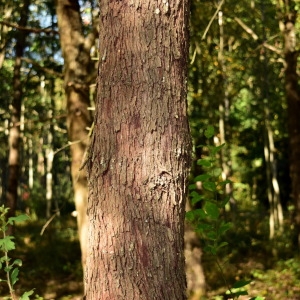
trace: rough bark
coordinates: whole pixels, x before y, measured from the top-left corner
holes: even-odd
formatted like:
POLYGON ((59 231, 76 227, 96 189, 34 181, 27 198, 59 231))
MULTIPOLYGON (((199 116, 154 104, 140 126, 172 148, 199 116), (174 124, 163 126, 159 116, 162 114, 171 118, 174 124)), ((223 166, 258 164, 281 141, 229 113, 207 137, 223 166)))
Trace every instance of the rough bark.
POLYGON ((77 219, 83 266, 85 265, 87 246, 87 220, 86 213, 88 192, 87 186, 86 169, 79 170, 83 164, 86 150, 89 142, 88 132, 87 128, 91 126, 92 118, 88 108, 90 105, 89 84, 93 74, 92 65, 90 57, 90 49, 93 44, 94 37, 84 38, 78 0, 57 0, 56 7, 61 46, 64 60, 64 80, 67 104, 67 121, 69 140, 71 143, 71 170, 74 192, 74 198, 77 214, 77 219))
POLYGON ((292 191, 292 195, 295 206, 295 225, 297 236, 297 244, 300 249, 300 121, 300 94, 299 77, 297 71, 299 50, 296 49, 296 34, 295 23, 297 16, 296 11, 292 9, 292 4, 295 1, 289 1, 290 6, 286 8, 286 12, 284 22, 285 56, 286 67, 285 72, 285 85, 288 108, 288 125, 289 133, 290 155, 289 160, 292 191))
POLYGON ((105 1, 100 1, 100 58, 94 132, 90 150, 88 168, 90 193, 88 207, 89 229, 89 249, 85 279, 86 299, 112 300, 121 299, 162 299, 167 300, 186 299, 186 285, 184 255, 184 222, 187 178, 189 166, 190 139, 186 112, 187 46, 188 6, 187 1, 172 0, 158 3, 149 0, 137 1, 105 1))
MULTIPOLYGON (((16 38, 15 53, 15 62, 13 74, 13 96, 11 108, 11 115, 9 135, 9 145, 8 168, 8 179, 6 197, 6 206, 10 208, 8 215, 9 217, 14 215, 17 206, 18 190, 19 168, 19 156, 20 134, 20 123, 22 99, 23 95, 21 77, 21 67, 22 63, 21 60, 26 44, 26 34, 19 31, 16 38)), ((20 9, 20 25, 26 26, 28 18, 30 0, 25 0, 22 7, 20 9)))

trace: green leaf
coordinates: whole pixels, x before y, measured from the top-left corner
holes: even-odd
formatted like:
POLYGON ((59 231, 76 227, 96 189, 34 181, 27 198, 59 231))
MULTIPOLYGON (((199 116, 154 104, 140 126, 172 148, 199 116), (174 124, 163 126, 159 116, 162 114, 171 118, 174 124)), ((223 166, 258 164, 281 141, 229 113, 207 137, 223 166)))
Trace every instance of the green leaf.
MULTIPOLYGON (((0 261, 1 263, 7 261, 7 257, 5 256, 4 256, 0 258, 0 261)), ((1 241, 1 240, 0 239, 0 241, 1 241)))
POLYGON ((216 241, 218 237, 217 233, 216 232, 212 230, 213 231, 210 231, 206 233, 206 237, 211 240, 216 241))
POLYGON ((12 267, 13 265, 22 266, 22 260, 21 259, 17 259, 12 263, 12 267))
POLYGON ((222 144, 219 146, 215 146, 211 147, 210 151, 212 156, 214 156, 225 146, 225 142, 224 144, 222 144))
POLYGON ((197 165, 200 165, 206 167, 211 167, 211 161, 207 159, 200 159, 197 161, 197 165))
POLYGON ((11 240, 15 238, 12 236, 7 236, 2 239, 0 239, 0 248, 1 250, 6 252, 11 250, 15 249, 15 243, 11 240))
POLYGON ((198 219, 204 219, 206 218, 206 214, 203 209, 199 208, 201 209, 198 209, 194 210, 195 217, 198 219))
POLYGON ((232 183, 232 181, 228 179, 226 180, 225 180, 219 183, 219 185, 225 186, 227 184, 232 183))
POLYGON ((192 205, 194 205, 202 200, 203 200, 204 196, 202 195, 201 195, 195 191, 193 191, 192 193, 191 191, 190 198, 191 196, 191 201, 192 205))
POLYGON ((223 201, 219 204, 219 207, 223 208, 223 206, 224 208, 229 201, 230 199, 230 196, 226 196, 223 201))
POLYGON ((197 225, 196 231, 201 232, 205 232, 205 233, 215 229, 213 227, 211 224, 201 223, 197 225))
POLYGON ((203 250, 208 253, 210 253, 214 255, 218 254, 217 253, 217 250, 214 246, 210 245, 208 245, 204 247, 203 250))
POLYGON ((227 242, 223 242, 221 243, 217 246, 217 250, 219 250, 219 249, 224 247, 228 245, 228 243, 227 242))
POLYGON ((188 190, 195 190, 197 188, 196 184, 190 184, 188 188, 190 189, 188 190))
POLYGON ((31 218, 27 215, 23 214, 18 216, 12 217, 11 216, 8 220, 9 225, 10 224, 13 224, 15 222, 20 222, 25 221, 31 218))
POLYGON ((263 300, 266 298, 264 297, 256 296, 258 297, 253 297, 248 300, 263 300))
POLYGON ((202 219, 206 218, 206 215, 204 211, 202 210, 204 209, 196 209, 194 210, 188 211, 185 216, 188 221, 192 222, 196 220, 197 219, 202 219))
POLYGON ((233 288, 240 288, 245 286, 251 283, 253 281, 251 280, 241 280, 236 282, 235 282, 232 287, 233 288))
POLYGON ((14 268, 11 274, 10 274, 12 285, 14 285, 18 280, 19 269, 18 268, 14 268))
POLYGON ((246 291, 236 291, 238 292, 234 292, 233 295, 238 298, 239 296, 244 295, 248 295, 248 292, 246 291))
POLYGON ((10 266, 6 266, 4 269, 5 272, 8 273, 11 271, 12 267, 13 266, 8 265, 10 266))
POLYGON ((199 175, 194 178, 194 182, 200 181, 202 182, 207 180, 212 177, 210 176, 212 175, 206 174, 201 174, 203 175, 199 175))
POLYGON ((208 125, 208 126, 204 133, 205 137, 208 139, 214 136, 214 127, 210 125, 208 125))
POLYGON ((203 188, 208 191, 215 192, 216 190, 216 186, 215 182, 208 181, 204 181, 206 182, 203 182, 203 188))
POLYGON ((195 216, 194 211, 188 211, 187 213, 186 211, 185 218, 188 220, 186 221, 193 222, 195 218, 195 216))
POLYGON ((29 296, 33 295, 34 291, 35 290, 33 290, 23 293, 23 295, 18 299, 21 300, 30 300, 29 296))
POLYGON ((214 220, 217 220, 219 216, 219 209, 217 205, 211 202, 206 202, 203 208, 204 212, 205 211, 208 216, 209 217, 214 220))
POLYGON ((232 223, 229 222, 225 223, 224 222, 220 225, 219 230, 219 235, 222 235, 227 231, 232 228, 232 223))
POLYGON ((219 177, 222 173, 222 169, 220 168, 214 168, 211 172, 211 174, 215 177, 219 177))

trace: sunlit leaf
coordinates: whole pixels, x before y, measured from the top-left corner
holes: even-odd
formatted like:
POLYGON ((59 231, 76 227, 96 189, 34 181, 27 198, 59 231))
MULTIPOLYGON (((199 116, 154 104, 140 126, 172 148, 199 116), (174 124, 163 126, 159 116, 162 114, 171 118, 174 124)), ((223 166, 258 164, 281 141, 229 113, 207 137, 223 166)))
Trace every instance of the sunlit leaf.
POLYGON ((23 295, 18 299, 21 300, 30 300, 29 296, 33 295, 34 291, 35 290, 33 290, 23 293, 23 295))
POLYGON ((15 243, 11 240, 15 238, 12 236, 7 236, 1 239, 0 240, 0 249, 4 251, 9 251, 15 249, 15 243))
POLYGON ((11 216, 8 220, 9 225, 10 224, 13 224, 15 222, 20 222, 25 221, 31 218, 27 215, 23 214, 18 216, 12 217, 11 216))

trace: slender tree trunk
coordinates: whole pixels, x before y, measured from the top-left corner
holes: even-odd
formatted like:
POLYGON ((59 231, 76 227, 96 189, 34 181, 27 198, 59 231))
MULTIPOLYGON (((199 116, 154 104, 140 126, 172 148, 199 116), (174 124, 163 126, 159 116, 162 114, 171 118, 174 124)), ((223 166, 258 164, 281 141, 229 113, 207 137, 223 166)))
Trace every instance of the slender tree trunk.
MULTIPOLYGON (((280 197, 280 190, 278 181, 277 176, 277 167, 275 155, 276 150, 274 143, 273 132, 270 121, 270 113, 269 109, 271 98, 270 100, 269 85, 270 87, 269 78, 269 60, 266 51, 262 51, 260 55, 261 61, 261 88, 263 97, 262 102, 263 107, 262 108, 264 115, 264 156, 266 165, 267 195, 270 209, 269 224, 269 235, 270 239, 273 239, 277 230, 282 232, 283 220, 283 214, 281 202, 280 197)), ((267 42, 267 35, 265 27, 265 6, 264 2, 261 2, 262 32, 263 40, 267 42)))
POLYGON ((284 49, 286 66, 285 73, 285 85, 288 110, 288 125, 289 133, 290 155, 289 160, 292 191, 292 195, 295 206, 295 225, 297 237, 297 244, 300 250, 300 120, 300 95, 299 76, 297 72, 299 51, 296 48, 296 33, 295 24, 297 16, 296 7, 295 9, 296 2, 291 0, 290 1, 284 1, 283 12, 282 26, 285 43, 284 49))
POLYGON ((126 2, 105 0, 100 2, 100 59, 94 133, 90 149, 88 167, 90 193, 88 209, 89 223, 89 247, 85 283, 85 295, 88 300, 150 299, 167 300, 186 299, 186 285, 184 255, 184 224, 187 177, 189 169, 190 141, 186 110, 187 56, 188 52, 187 33, 189 11, 187 1, 173 0, 159 3, 148 0, 126 2))
MULTIPOLYGON (((6 44, 8 43, 7 34, 9 32, 9 28, 8 26, 4 24, 0 24, 0 70, 2 67, 4 62, 6 50, 6 44)), ((6 4, 0 7, 0 15, 2 16, 2 20, 8 20, 11 16, 11 15, 13 8, 12 8, 10 3, 6 3, 6 4)))
MULTIPOLYGON (((189 300, 198 300, 205 294, 206 286, 204 273, 201 262, 202 262, 202 253, 199 236, 198 237, 194 229, 189 224, 185 224, 185 233, 184 237, 185 245, 186 272, 187 282, 187 294, 189 300)), ((189 202, 187 201, 186 207, 186 211, 190 211, 191 209, 189 202)))
MULTIPOLYGON (((8 216, 14 216, 17 204, 18 192, 19 166, 20 123, 22 100, 23 95, 22 91, 21 74, 21 61, 25 47, 26 37, 26 33, 18 31, 17 38, 15 48, 15 62, 13 74, 13 97, 11 109, 11 121, 9 135, 9 146, 8 169, 8 180, 6 196, 6 206, 10 208, 8 216)), ((28 17, 30 0, 24 0, 23 5, 20 9, 20 20, 19 25, 25 27, 27 23, 28 17)))
MULTIPOLYGON (((226 69, 224 57, 224 35, 223 12, 219 11, 218 15, 219 31, 220 35, 219 40, 219 50, 218 54, 219 70, 220 73, 219 78, 220 98, 219 103, 219 126, 220 138, 219 142, 221 145, 226 143, 226 136, 228 136, 230 128, 228 119, 229 117, 230 104, 228 95, 226 75, 226 69)), ((222 180, 229 180, 232 174, 232 165, 230 151, 230 145, 225 146, 227 147, 222 148, 220 154, 220 158, 222 170, 222 180)), ((228 183, 225 187, 225 194, 229 199, 229 203, 231 210, 231 218, 235 216, 236 205, 236 201, 233 195, 233 183, 228 183)))
POLYGON ((91 67, 90 50, 95 38, 92 34, 88 40, 83 36, 83 31, 78 0, 57 0, 56 8, 59 28, 61 46, 64 59, 64 80, 67 103, 67 117, 68 133, 71 144, 71 169, 74 192, 74 197, 77 214, 77 219, 83 266, 85 265, 87 248, 87 218, 86 213, 88 192, 87 185, 86 170, 81 168, 84 162, 87 146, 89 142, 88 129, 91 125, 92 119, 89 109, 90 103, 89 83, 93 76, 90 76, 94 73, 91 67))

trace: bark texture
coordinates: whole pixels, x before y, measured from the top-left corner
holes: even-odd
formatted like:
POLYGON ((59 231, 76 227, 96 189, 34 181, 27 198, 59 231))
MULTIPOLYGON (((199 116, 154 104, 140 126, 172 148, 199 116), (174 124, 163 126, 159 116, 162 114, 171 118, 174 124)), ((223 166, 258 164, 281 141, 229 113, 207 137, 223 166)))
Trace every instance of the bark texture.
POLYGON ((186 111, 187 45, 188 5, 186 0, 182 1, 177 0, 157 2, 148 0, 138 1, 100 1, 100 57, 97 100, 96 104, 94 132, 90 149, 89 172, 89 186, 90 190, 88 207, 89 229, 89 249, 85 281, 86 299, 113 300, 162 299, 167 300, 186 299, 186 285, 184 255, 184 224, 187 176, 189 171, 190 139, 186 111))
POLYGON ((74 197, 77 214, 77 219, 83 266, 85 265, 87 249, 87 217, 86 213, 88 192, 87 187, 86 169, 80 170, 85 158, 85 154, 89 141, 88 132, 87 128, 91 126, 92 121, 92 117, 88 109, 90 105, 89 85, 93 74, 93 67, 90 57, 90 50, 94 40, 93 34, 86 39, 83 34, 82 22, 80 14, 80 8, 78 0, 57 0, 56 7, 61 46, 64 60, 64 80, 67 104, 67 120, 69 140, 71 143, 71 170, 74 192, 74 197))

